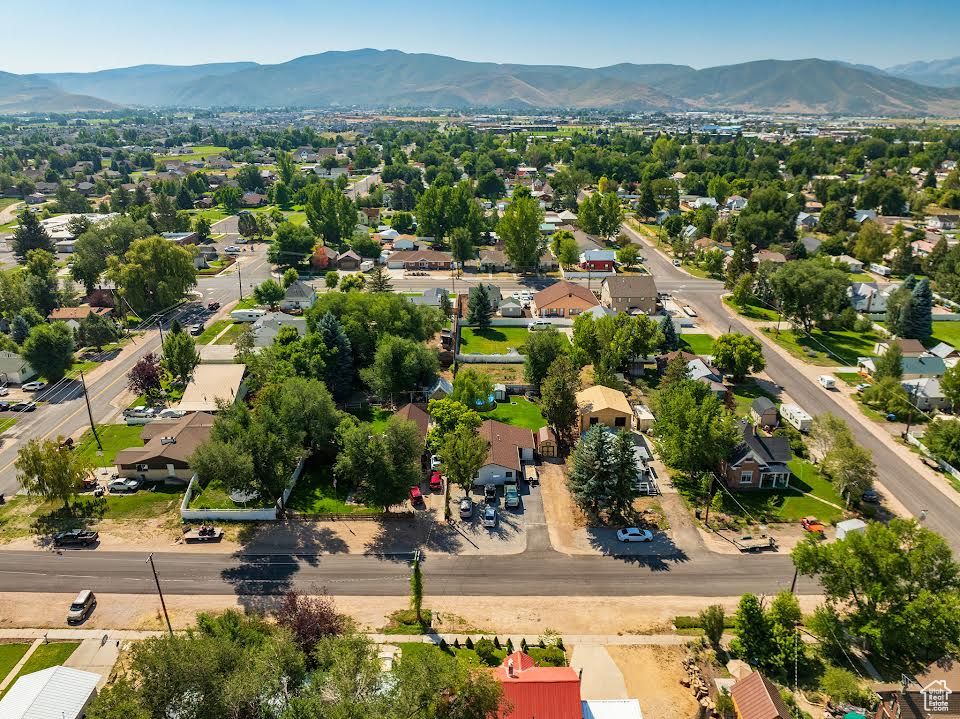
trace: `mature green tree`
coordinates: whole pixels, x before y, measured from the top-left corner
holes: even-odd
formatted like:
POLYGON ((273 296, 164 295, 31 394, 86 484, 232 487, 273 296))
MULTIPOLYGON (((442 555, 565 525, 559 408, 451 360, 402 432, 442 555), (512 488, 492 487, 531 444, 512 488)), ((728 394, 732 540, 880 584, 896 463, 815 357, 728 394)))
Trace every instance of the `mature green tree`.
POLYGON ((539 259, 543 253, 545 244, 540 228, 544 215, 536 200, 531 197, 515 195, 513 201, 504 212, 497 225, 498 236, 503 240, 505 253, 516 271, 529 272, 537 270, 539 266, 539 259))
POLYGON ((774 296, 785 315, 800 323, 806 332, 812 330, 814 325, 833 315, 838 313, 848 306, 847 289, 849 281, 844 271, 818 259, 791 261, 782 266, 771 278, 771 284, 774 296))
POLYGON ((909 332, 906 336, 913 339, 927 340, 933 335, 932 320, 933 295, 928 278, 924 278, 918 281, 912 291, 908 328, 909 332))
POLYGON ((366 278, 364 275, 357 273, 345 275, 340 282, 340 291, 344 293, 352 291, 362 291, 366 286, 366 278))
POLYGON ((128 382, 127 386, 129 390, 138 396, 145 395, 149 398, 160 393, 162 374, 159 357, 155 353, 151 352, 142 356, 131 369, 127 376, 128 382))
POLYGON ((462 428, 476 430, 481 426, 482 420, 480 416, 476 411, 465 404, 450 397, 429 400, 428 409, 431 419, 431 426, 426 439, 427 447, 430 452, 434 454, 439 453, 449 435, 462 428))
POLYGON ((599 513, 606 488, 605 483, 610 464, 610 449, 611 437, 601 426, 593 426, 582 435, 572 455, 567 484, 571 494, 577 505, 595 515, 599 513))
POLYGON ((282 274, 282 284, 284 289, 288 288, 300 279, 298 271, 294 268, 290 267, 282 274))
POLYGON ((736 382, 742 382, 748 373, 763 371, 765 363, 760 342, 752 337, 737 333, 729 333, 721 335, 715 339, 712 352, 714 364, 726 373, 731 374, 736 382))
POLYGON ((326 288, 331 289, 335 289, 339 282, 340 277, 338 272, 335 270, 331 270, 326 272, 324 276, 324 283, 326 288))
POLYGON ((462 489, 466 497, 469 493, 470 489, 481 467, 486 463, 489 447, 487 441, 477 433, 476 429, 459 423, 452 432, 447 435, 444 442, 439 449, 439 455, 443 464, 443 468, 448 480, 462 489))
POLYGON ((726 287, 733 288, 743 275, 753 272, 753 251, 750 242, 747 238, 738 235, 734 241, 733 254, 730 261, 727 266, 726 279, 726 287))
POLYGON ((886 352, 875 360, 875 370, 873 374, 873 379, 879 381, 888 377, 898 380, 902 379, 903 371, 903 354, 902 349, 899 343, 894 342, 890 344, 886 352))
POLYGON ((278 418, 282 423, 297 433, 290 435, 292 442, 302 433, 301 442, 305 447, 314 450, 324 447, 331 441, 340 418, 332 396, 324 383, 317 379, 301 377, 290 377, 279 383, 273 383, 264 387, 256 397, 256 411, 262 415, 269 413, 278 418))
POLYGON ((474 244, 474 239, 470 231, 467 227, 458 227, 453 229, 450 236, 450 242, 453 260, 458 264, 458 271, 464 267, 466 262, 474 259, 476 252, 474 244))
POLYGON ((639 467, 634 440, 632 434, 626 430, 616 431, 610 450, 610 462, 606 496, 605 509, 615 516, 623 517, 628 514, 637 495, 636 482, 639 471, 639 467))
POLYGON ((493 383, 487 374, 470 367, 463 367, 455 375, 453 385, 452 399, 476 411, 485 411, 491 408, 495 403, 493 399, 493 383))
POLYGON ((215 201, 222 206, 225 212, 230 215, 236 213, 239 208, 243 193, 240 188, 225 184, 215 190, 214 197, 215 201))
POLYGON ((74 248, 72 276, 76 281, 83 283, 88 293, 93 292, 101 276, 108 268, 108 258, 112 255, 123 255, 135 240, 144 238, 153 234, 153 228, 144 220, 135 220, 130 217, 118 217, 111 221, 92 226, 77 237, 74 248))
POLYGON ((316 244, 316 239, 309 227, 284 221, 277 225, 273 242, 270 246, 267 253, 269 261, 276 265, 297 265, 303 263, 313 251, 316 244))
POLYGON ((763 671, 768 670, 774 662, 776 647, 771 624, 757 596, 748 592, 741 597, 737 611, 734 616, 734 627, 737 637, 731 645, 733 653, 749 663, 753 667, 763 671))
POLYGON ((946 397, 956 409, 960 409, 960 363, 953 367, 947 368, 943 376, 940 381, 941 389, 946 397))
POLYGON ((73 332, 67 324, 59 322, 37 325, 31 329, 27 339, 23 342, 21 354, 31 367, 49 382, 59 381, 71 367, 74 361, 75 342, 73 332))
POLYGON ((112 684, 105 687, 99 691, 95 700, 86 710, 86 719, 151 719, 151 715, 145 703, 141 698, 137 690, 127 678, 121 678, 112 684))
POLYGON ((635 266, 639 259, 639 251, 636 245, 629 244, 617 250, 617 260, 623 267, 628 268, 635 266))
POLYGON ((30 250, 39 249, 52 253, 55 249, 52 240, 46 230, 40 223, 36 214, 27 207, 18 216, 18 225, 14 233, 12 244, 13 253, 22 263, 30 250))
POLYGON ((56 307, 60 304, 61 293, 57 274, 56 261, 52 253, 39 249, 34 249, 27 252, 25 286, 32 305, 41 315, 46 316, 56 307))
POLYGON ((572 237, 561 238, 557 248, 556 256, 558 263, 564 267, 575 267, 579 261, 580 251, 575 239, 572 237))
POLYGON ((889 238, 878 224, 870 220, 866 220, 861 225, 857 233, 853 251, 854 255, 860 260, 866 263, 873 263, 882 261, 883 255, 889 250, 889 238))
POLYGON ((534 385, 539 388, 547 374, 550 367, 558 358, 568 353, 570 346, 567 337, 554 328, 549 329, 530 333, 525 344, 524 376, 527 383, 534 385))
POLYGON ((375 266, 369 277, 366 289, 370 292, 379 293, 392 292, 392 285, 388 274, 382 265, 375 265, 375 266))
POLYGON ((22 489, 32 495, 39 495, 46 499, 63 501, 65 507, 69 507, 72 496, 80 490, 84 479, 93 472, 93 467, 86 455, 61 446, 65 438, 59 437, 55 440, 32 438, 20 448, 14 465, 18 472, 18 480, 22 489))
POLYGON ((746 309, 755 299, 754 292, 754 278, 753 274, 748 272, 740 276, 735 283, 731 296, 731 300, 736 306, 742 310, 746 309))
POLYGON ((666 351, 673 351, 679 348, 679 338, 673 320, 669 315, 665 315, 661 320, 659 324, 659 329, 660 333, 663 338, 660 348, 666 351))
POLYGON ((119 330, 114 322, 98 314, 91 312, 87 317, 81 320, 79 324, 78 336, 84 345, 95 347, 98 353, 104 345, 116 341, 119 337, 119 330))
POLYGON ((924 666, 960 644, 960 570, 945 539, 912 520, 893 519, 886 525, 870 521, 865 532, 849 533, 844 539, 828 543, 819 543, 811 539, 797 546, 791 555, 800 574, 817 578, 826 596, 825 610, 842 630, 866 642, 871 651, 893 658, 909 669, 924 666))
POLYGON ((390 220, 390 224, 393 229, 402 234, 408 234, 412 232, 414 228, 414 219, 412 213, 400 211, 393 214, 392 218, 390 220))
POLYGON ((937 418, 930 422, 924 434, 923 439, 925 446, 938 458, 955 467, 960 466, 960 422, 954 420, 937 418))
POLYGON ((549 426, 553 428, 561 444, 568 447, 572 445, 572 439, 579 422, 579 410, 576 399, 576 394, 580 388, 579 372, 568 354, 562 354, 549 365, 546 375, 541 385, 541 411, 549 426))
POLYGON ((493 313, 493 309, 487 285, 480 283, 469 294, 467 323, 478 327, 479 331, 485 331, 490 327, 490 323, 493 313))
POLYGON ((705 635, 715 651, 720 651, 722 636, 725 630, 725 614, 722 605, 710 605, 699 613, 699 619, 705 635))
POLYGON ((716 469, 721 461, 730 456, 733 450, 742 440, 741 430, 734 416, 725 409, 720 401, 704 383, 681 378, 658 392, 653 399, 652 408, 656 418, 653 428, 657 452, 667 466, 684 472, 693 480, 703 472, 716 469))
POLYGON ((637 216, 641 218, 648 219, 655 217, 658 211, 657 202, 649 182, 643 182, 640 188, 640 197, 636 209, 637 216))
POLYGON ((194 338, 182 330, 179 325, 175 325, 167 334, 163 342, 161 366, 176 380, 182 384, 186 384, 192 374, 194 369, 199 362, 199 354, 196 349, 194 338))
POLYGON ((250 211, 245 211, 238 214, 238 231, 241 236, 249 240, 258 234, 258 226, 256 218, 250 211))
POLYGON ((284 297, 286 293, 282 285, 270 277, 255 287, 253 291, 253 296, 256 302, 261 305, 266 305, 272 308, 276 307, 284 297))
POLYGON ((157 236, 134 241, 122 258, 110 257, 107 274, 117 284, 120 294, 131 307, 143 316, 172 306, 181 300, 187 291, 196 284, 192 252, 157 236))
POLYGON ((858 501, 865 491, 870 489, 877 476, 876 470, 871 453, 851 441, 836 442, 831 449, 822 459, 821 466, 824 472, 829 476, 836 491, 847 500, 848 506, 851 501, 858 501))
POLYGON ((352 388, 355 374, 354 361, 350 340, 336 316, 328 311, 319 318, 316 327, 316 332, 320 337, 324 346, 334 355, 325 363, 324 378, 327 386, 331 388, 335 396, 342 399, 348 395, 352 388))
POLYGON ((386 399, 397 399, 430 385, 436 378, 438 367, 438 359, 435 351, 416 341, 386 334, 378 343, 372 365, 361 370, 360 376, 379 397, 386 399))
POLYGON ((373 432, 369 424, 352 422, 338 431, 341 449, 334 467, 334 474, 355 486, 362 499, 368 504, 386 509, 403 501, 410 487, 418 483, 421 475, 419 459, 423 452, 423 443, 416 425, 399 417, 391 417, 383 433, 379 434, 373 432))
POLYGON ((309 228, 329 246, 338 247, 345 241, 352 237, 358 221, 356 207, 350 198, 338 191, 326 185, 315 185, 307 194, 307 200, 304 207, 309 228))

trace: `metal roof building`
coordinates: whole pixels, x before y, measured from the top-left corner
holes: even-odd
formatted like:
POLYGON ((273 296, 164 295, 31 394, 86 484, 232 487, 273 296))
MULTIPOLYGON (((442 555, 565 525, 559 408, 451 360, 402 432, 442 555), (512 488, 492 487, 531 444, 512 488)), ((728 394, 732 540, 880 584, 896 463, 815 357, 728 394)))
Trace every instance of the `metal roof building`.
POLYGON ((10 688, 0 702, 0 717, 7 719, 77 719, 82 716, 88 705, 96 695, 96 684, 102 678, 99 674, 61 666, 55 666, 44 670, 22 676, 10 688))

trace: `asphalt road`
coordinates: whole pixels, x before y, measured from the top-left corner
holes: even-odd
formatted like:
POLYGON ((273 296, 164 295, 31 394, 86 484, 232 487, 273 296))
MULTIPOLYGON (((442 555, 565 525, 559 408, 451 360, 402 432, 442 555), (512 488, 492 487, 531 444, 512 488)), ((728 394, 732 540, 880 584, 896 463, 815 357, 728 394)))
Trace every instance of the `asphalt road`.
MULTIPOLYGON (((13 464, 20 446, 29 439, 73 435, 89 425, 81 384, 78 379, 49 389, 37 398, 47 400, 33 412, 16 414, 17 424, 13 431, 3 438, 0 448, 0 493, 8 496, 14 494, 19 488, 13 464)), ((237 270, 231 268, 221 276, 199 279, 197 289, 203 296, 165 317, 164 328, 175 319, 184 319, 186 324, 197 320, 192 318, 202 311, 208 301, 217 301, 224 305, 239 298, 241 285, 244 296, 248 295, 256 284, 269 277, 269 266, 266 262, 264 245, 254 249, 239 262, 239 281, 237 270)), ((125 388, 127 373, 145 353, 160 351, 160 338, 158 330, 152 329, 133 339, 134 350, 106 363, 87 378, 87 390, 94 421, 99 424, 109 422, 123 410, 110 404, 125 388)), ((3 413, 4 418, 12 413, 3 413)))
MULTIPOLYGON (((946 500, 942 493, 873 433, 864 428, 863 423, 871 421, 862 416, 851 414, 814 380, 796 369, 793 363, 801 360, 787 360, 774 351, 765 351, 766 373, 811 415, 815 416, 829 412, 845 420, 857 441, 873 454, 879 480, 913 515, 918 516, 922 510, 928 510, 924 525, 945 537, 955 552, 960 552, 960 525, 955 521, 957 506, 951 501, 946 500)), ((720 330, 751 334, 746 326, 720 299, 723 283, 693 277, 677 268, 634 230, 625 225, 624 230, 644 248, 645 264, 656 279, 658 289, 673 292, 691 302, 698 313, 720 330)))
MULTIPOLYGON (((425 556, 422 564, 427 592, 432 595, 497 596, 633 596, 648 595, 735 596, 748 591, 767 595, 790 587, 794 571, 789 555, 716 555, 688 561, 684 556, 574 557, 548 551, 505 556, 425 556)), ((357 555, 242 555, 162 553, 153 555, 164 591, 174 594, 211 595, 272 595, 293 588, 308 590, 319 586, 336 595, 399 596, 409 591, 410 556, 384 557, 357 555)), ((89 588, 96 592, 143 594, 157 591, 145 555, 139 553, 68 550, 62 552, 0 551, 0 591, 35 592, 62 592, 89 588)), ((801 577, 796 587, 799 594, 816 594, 819 590, 816 584, 801 577)))

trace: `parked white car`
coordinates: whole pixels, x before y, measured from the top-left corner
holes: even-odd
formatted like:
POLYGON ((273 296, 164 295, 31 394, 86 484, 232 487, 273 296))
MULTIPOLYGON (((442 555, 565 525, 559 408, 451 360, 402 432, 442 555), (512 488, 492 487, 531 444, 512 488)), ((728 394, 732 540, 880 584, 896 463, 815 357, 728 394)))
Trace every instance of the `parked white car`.
POLYGON ((528 332, 534 332, 538 331, 549 330, 553 325, 549 322, 541 320, 537 320, 532 322, 528 325, 528 332))
POLYGON ((430 468, 432 472, 439 469, 441 465, 441 458, 437 455, 431 455, 430 462, 430 468))
POLYGON ((488 506, 483 510, 482 521, 482 526, 488 528, 495 528, 497 525, 497 512, 495 507, 488 506))
POLYGON ((9 390, 6 385, 2 385, 4 386, 0 386, 0 396, 6 396, 9 394, 9 390))
POLYGON ((644 530, 634 527, 619 529, 617 535, 618 540, 622 542, 649 542, 653 540, 653 536, 652 532, 648 530, 644 530))
POLYGON ((46 387, 48 383, 41 381, 31 381, 21 385, 22 390, 31 392, 40 390, 46 387))

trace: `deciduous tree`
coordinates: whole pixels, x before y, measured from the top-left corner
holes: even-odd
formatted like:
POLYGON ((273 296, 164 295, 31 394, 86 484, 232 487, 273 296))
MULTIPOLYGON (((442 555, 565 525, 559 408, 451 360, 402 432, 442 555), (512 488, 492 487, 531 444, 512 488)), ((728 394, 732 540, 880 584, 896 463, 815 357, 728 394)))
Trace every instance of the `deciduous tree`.
POLYGON ((27 493, 41 496, 49 500, 60 500, 68 508, 72 496, 80 490, 84 479, 94 470, 85 455, 62 445, 64 438, 59 436, 56 441, 37 438, 31 439, 20 448, 14 465, 18 472, 18 480, 21 486, 27 493))
POLYGON ((21 354, 31 367, 49 382, 55 382, 63 378, 74 362, 75 345, 73 332, 68 325, 60 321, 33 327, 23 344, 21 354))
POLYGON ((762 345, 755 338, 737 333, 730 333, 721 335, 715 339, 712 352, 713 360, 716 366, 732 376, 736 382, 742 382, 748 373, 762 371, 765 366, 765 362, 762 351, 762 345))

